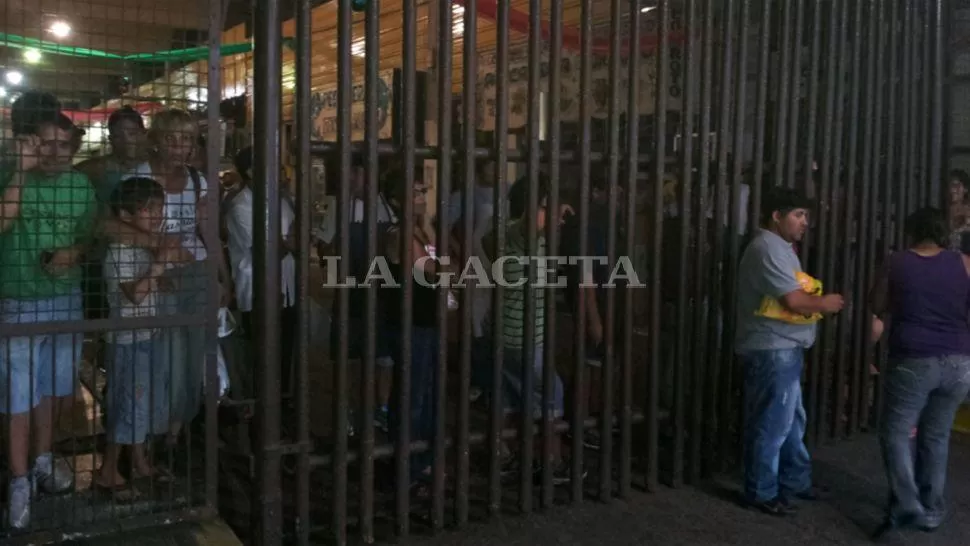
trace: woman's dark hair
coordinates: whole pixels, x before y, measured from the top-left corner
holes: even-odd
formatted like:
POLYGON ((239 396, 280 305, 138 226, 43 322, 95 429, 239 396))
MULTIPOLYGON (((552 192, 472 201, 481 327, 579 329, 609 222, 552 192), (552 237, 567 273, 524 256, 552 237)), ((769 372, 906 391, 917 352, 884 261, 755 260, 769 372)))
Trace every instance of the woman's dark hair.
POLYGON ((912 213, 904 220, 904 233, 915 244, 930 241, 942 247, 947 247, 948 232, 946 217, 942 210, 932 207, 924 207, 912 213))
POLYGON ((960 183, 969 194, 970 192, 970 175, 965 171, 961 169, 955 169, 950 171, 949 176, 949 181, 956 181, 960 183))
POLYGON ((252 177, 253 151, 252 146, 247 146, 236 153, 233 160, 233 164, 235 169, 246 182, 250 182, 252 177))
POLYGON ((12 129, 15 136, 36 134, 40 126, 46 124, 54 124, 60 126, 61 106, 56 97, 50 93, 32 90, 24 92, 12 103, 10 113, 12 129))
MULTIPOLYGON (((509 211, 510 219, 519 219, 524 217, 528 209, 529 201, 529 180, 528 176, 523 176, 516 180, 509 189, 507 197, 509 205, 509 211)), ((537 181, 538 185, 538 196, 537 203, 542 204, 543 200, 547 198, 549 191, 549 181, 546 175, 540 174, 537 181)))
POLYGON ((124 211, 130 214, 136 214, 138 210, 145 208, 151 201, 164 201, 165 197, 164 190, 160 184, 152 178, 142 177, 135 177, 121 181, 111 195, 110 205, 112 212, 115 216, 120 216, 120 212, 124 211))
POLYGON ((136 125, 141 129, 145 129, 144 121, 140 113, 139 113, 130 106, 125 106, 112 112, 107 121, 107 127, 109 134, 113 134, 122 122, 129 121, 136 125))

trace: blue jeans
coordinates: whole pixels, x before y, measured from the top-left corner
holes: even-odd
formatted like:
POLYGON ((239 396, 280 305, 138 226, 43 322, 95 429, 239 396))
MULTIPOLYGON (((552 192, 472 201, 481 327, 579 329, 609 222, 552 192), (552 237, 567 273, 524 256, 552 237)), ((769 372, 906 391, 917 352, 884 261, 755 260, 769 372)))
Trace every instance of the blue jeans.
POLYGON ((749 502, 768 502, 780 496, 793 495, 807 491, 811 486, 811 458, 803 442, 806 426, 806 415, 803 405, 800 379, 803 365, 804 352, 801 348, 791 349, 752 351, 742 355, 745 377, 744 464, 744 496, 749 502))
MULTIPOLYGON (((439 340, 436 328, 425 328, 413 326, 411 338, 410 389, 410 399, 408 420, 411 441, 426 441, 431 442, 434 436, 436 423, 435 404, 439 340)), ((413 482, 423 477, 424 471, 429 468, 433 461, 433 452, 430 446, 428 450, 422 453, 414 454, 410 457, 410 474, 409 479, 413 482)), ((390 412, 389 433, 391 438, 396 440, 402 417, 395 404, 390 412)), ((394 341, 394 355, 400 355, 400 330, 392 332, 389 339, 394 341)), ((400 382, 394 381, 392 399, 397 404, 400 399, 400 382)))
POLYGON ((159 342, 157 335, 155 339, 109 345, 106 360, 109 376, 107 383, 106 400, 107 434, 109 441, 118 444, 128 445, 144 443, 149 434, 158 435, 168 432, 170 416, 169 405, 169 383, 170 370, 166 344, 159 342))
MULTIPOLYGON (((0 413, 14 415, 25 413, 38 406, 42 399, 49 397, 64 397, 74 394, 76 375, 76 365, 81 359, 83 335, 67 333, 24 337, 0 338, 0 413)), ((83 319, 83 299, 79 289, 74 294, 39 300, 0 300, 0 331, 3 324, 40 323, 83 319)))
MULTIPOLYGON (((201 327, 178 326, 162 329, 158 343, 166 345, 170 360, 163 365, 171 369, 171 403, 172 421, 186 424, 193 420, 204 402, 204 391, 203 387, 205 371, 206 330, 201 327)), ((165 274, 175 285, 175 292, 161 292, 161 306, 166 315, 189 315, 206 312, 208 283, 207 262, 199 261, 167 270, 165 274)))
POLYGON ((970 387, 970 356, 956 355, 940 357, 891 359, 885 381, 884 416, 880 433, 880 441, 891 494, 888 510, 888 518, 914 517, 920 525, 935 527, 941 523, 945 514, 944 494, 950 433, 956 411, 965 398, 970 387), (915 462, 909 432, 918 425, 915 462))
MULTIPOLYGON (((519 413, 523 411, 526 394, 523 388, 526 373, 531 373, 533 377, 533 388, 531 404, 531 411, 534 419, 557 418, 564 416, 564 387, 558 373, 554 371, 553 386, 553 395, 547 406, 543 408, 544 346, 538 343, 534 349, 533 361, 531 366, 524 365, 524 348, 503 347, 502 383, 500 387, 502 391, 503 408, 506 413, 519 413)), ((493 391, 492 385, 493 355, 491 333, 474 341, 473 352, 473 380, 478 387, 489 393, 493 391)))

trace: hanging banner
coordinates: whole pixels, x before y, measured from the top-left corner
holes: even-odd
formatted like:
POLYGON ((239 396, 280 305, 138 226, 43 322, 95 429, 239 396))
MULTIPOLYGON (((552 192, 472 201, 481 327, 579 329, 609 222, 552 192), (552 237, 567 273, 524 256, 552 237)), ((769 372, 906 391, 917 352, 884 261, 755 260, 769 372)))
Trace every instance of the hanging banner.
MULTIPOLYGON (((311 117, 313 121, 312 138, 316 140, 337 140, 338 91, 336 85, 323 90, 315 91, 311 94, 310 103, 311 117)), ((378 134, 379 139, 391 138, 393 134, 391 121, 392 109, 393 70, 380 73, 377 80, 378 134)), ((361 140, 365 137, 366 119, 366 111, 365 107, 366 89, 364 82, 360 81, 354 84, 352 88, 351 111, 351 140, 361 140)))

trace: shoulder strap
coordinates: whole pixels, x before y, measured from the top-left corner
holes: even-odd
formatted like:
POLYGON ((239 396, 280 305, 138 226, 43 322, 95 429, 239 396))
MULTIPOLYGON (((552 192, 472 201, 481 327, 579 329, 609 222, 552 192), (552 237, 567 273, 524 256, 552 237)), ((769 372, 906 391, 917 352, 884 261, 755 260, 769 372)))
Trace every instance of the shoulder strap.
POLYGON ((195 202, 198 203, 201 197, 201 177, 199 171, 195 167, 191 166, 186 166, 188 172, 191 179, 193 183, 193 189, 195 197, 195 202))

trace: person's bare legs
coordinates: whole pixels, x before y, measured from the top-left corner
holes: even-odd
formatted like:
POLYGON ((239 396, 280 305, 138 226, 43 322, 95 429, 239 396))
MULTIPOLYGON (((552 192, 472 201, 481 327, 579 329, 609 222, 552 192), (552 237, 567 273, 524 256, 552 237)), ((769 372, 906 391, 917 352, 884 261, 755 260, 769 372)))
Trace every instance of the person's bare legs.
POLYGON ((21 414, 10 415, 8 419, 9 440, 8 445, 8 462, 10 469, 11 479, 15 478, 26 477, 29 471, 29 465, 28 461, 31 413, 19 413, 21 414))
POLYGON ((392 367, 378 366, 377 369, 377 376, 376 380, 377 384, 377 404, 382 407, 387 407, 390 401, 392 382, 392 367))
POLYGON ((109 489, 115 489, 119 488, 125 484, 125 480, 119 471, 118 467, 122 445, 112 442, 107 442, 105 449, 102 464, 97 480, 97 485, 109 489))
POLYGON ((49 455, 51 451, 53 431, 53 419, 55 400, 59 403, 61 399, 57 399, 50 397, 41 398, 40 404, 31 412, 33 423, 33 453, 37 456, 48 454, 49 455))

